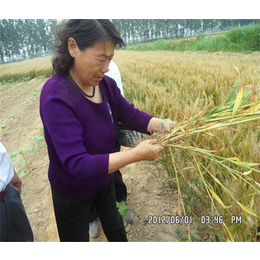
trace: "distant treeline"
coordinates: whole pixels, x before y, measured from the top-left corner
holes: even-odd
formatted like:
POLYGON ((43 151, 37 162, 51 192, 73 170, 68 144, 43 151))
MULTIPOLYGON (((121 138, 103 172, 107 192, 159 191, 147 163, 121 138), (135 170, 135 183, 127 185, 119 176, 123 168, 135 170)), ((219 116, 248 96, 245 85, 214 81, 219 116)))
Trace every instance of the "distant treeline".
POLYGON ((0 19, 0 63, 36 57, 49 55, 53 53, 53 48, 55 41, 55 34, 56 30, 57 20, 53 19, 46 20, 42 19, 0 19))
POLYGON ((210 33, 228 30, 238 27, 249 25, 254 25, 260 23, 260 19, 112 19, 113 22, 119 30, 125 42, 128 44, 140 42, 145 42, 157 39, 174 38, 181 38, 190 37, 195 35, 199 35, 203 33, 210 33))
MULTIPOLYGON (((259 23, 260 19, 112 19, 113 22, 119 30, 126 44, 141 42, 145 42, 157 39, 190 37, 190 36, 226 30, 247 25, 253 25, 259 23)), ((51 55, 55 44, 55 40, 56 28, 58 21, 54 19, 42 20, 44 19, 0 19, 0 63, 42 56, 51 55)))
POLYGON ((159 50, 184 51, 202 51, 216 52, 220 51, 231 52, 251 52, 260 51, 260 24, 253 26, 245 26, 233 29, 228 31, 224 33, 216 34, 211 34, 210 36, 198 35, 197 37, 177 39, 163 39, 155 40, 150 42, 127 45, 126 49, 138 51, 159 50))

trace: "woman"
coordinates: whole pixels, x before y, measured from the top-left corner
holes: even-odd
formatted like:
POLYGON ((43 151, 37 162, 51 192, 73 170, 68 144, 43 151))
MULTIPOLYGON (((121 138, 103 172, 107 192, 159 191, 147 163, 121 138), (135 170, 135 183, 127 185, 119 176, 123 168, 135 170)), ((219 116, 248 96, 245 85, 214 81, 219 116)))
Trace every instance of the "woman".
POLYGON ((117 210, 113 180, 113 172, 129 164, 143 160, 155 160, 164 148, 155 144, 157 140, 150 140, 144 141, 130 151, 114 152, 116 142, 118 121, 122 122, 125 126, 144 133, 156 131, 160 128, 167 131, 175 124, 171 120, 163 121, 136 109, 123 98, 113 79, 103 75, 108 71, 108 66, 114 55, 114 47, 124 45, 123 41, 114 25, 108 20, 69 20, 63 27, 59 34, 60 43, 53 61, 53 67, 56 74, 45 83, 40 98, 40 112, 43 123, 46 142, 50 161, 48 174, 51 186, 56 220, 60 239, 62 241, 89 241, 89 227, 90 207, 93 202, 108 241, 127 241, 126 235, 122 219, 117 210))

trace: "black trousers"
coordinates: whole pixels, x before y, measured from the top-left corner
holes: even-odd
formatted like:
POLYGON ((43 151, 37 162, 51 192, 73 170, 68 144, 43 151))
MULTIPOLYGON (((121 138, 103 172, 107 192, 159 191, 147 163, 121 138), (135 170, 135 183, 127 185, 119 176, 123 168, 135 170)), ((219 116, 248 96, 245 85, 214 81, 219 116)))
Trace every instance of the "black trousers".
MULTIPOLYGON (((125 184, 123 181, 121 172, 118 169, 115 173, 114 171, 114 184, 115 188, 116 200, 117 202, 126 201, 127 197, 127 189, 125 184)), ((98 218, 98 214, 97 214, 93 205, 91 207, 91 211, 90 222, 92 222, 98 218)))
POLYGON ((33 233, 22 202, 19 192, 10 184, 6 188, 8 192, 4 200, 0 202, 0 242, 33 242, 34 240, 33 233))
POLYGON ((77 198, 64 194, 52 189, 52 194, 55 214, 60 240, 62 242, 89 242, 89 225, 91 213, 91 205, 93 204, 101 223, 104 232, 109 242, 126 242, 127 238, 122 218, 117 209, 116 204, 116 200, 114 184, 114 176, 111 182, 102 190, 89 198, 77 198))
MULTIPOLYGON (((117 202, 126 201, 127 199, 127 188, 124 182, 123 181, 122 175, 120 171, 121 170, 118 170, 114 172, 114 183, 115 187, 116 199, 117 202)), ((98 216, 93 205, 92 204, 91 211, 90 222, 92 222, 98 218, 98 216)), ((121 147, 118 138, 117 139, 115 148, 115 152, 119 152, 121 149, 121 147)), ((118 131, 119 133, 119 129, 118 127, 118 131)), ((118 135, 119 137, 119 134, 118 135)))
POLYGON ((117 202, 126 201, 127 199, 127 188, 124 182, 123 181, 122 175, 119 169, 114 173, 115 177, 115 183, 116 199, 117 202))

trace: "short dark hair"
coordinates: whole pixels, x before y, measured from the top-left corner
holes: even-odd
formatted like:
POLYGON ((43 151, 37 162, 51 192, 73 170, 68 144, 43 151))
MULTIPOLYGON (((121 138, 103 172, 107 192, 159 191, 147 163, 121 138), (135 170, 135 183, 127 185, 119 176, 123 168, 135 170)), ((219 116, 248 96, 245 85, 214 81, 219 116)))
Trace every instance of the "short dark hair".
POLYGON ((123 40, 121 37, 119 32, 113 23, 108 19, 71 19, 61 25, 57 34, 58 39, 60 42, 56 47, 56 52, 53 58, 52 63, 53 69, 55 73, 60 74, 68 73, 70 68, 73 64, 74 60, 71 56, 68 50, 67 44, 67 40, 71 37, 75 39, 80 50, 83 51, 88 48, 91 47, 97 43, 102 42, 110 41, 115 47, 117 46, 121 47, 125 45, 123 40))

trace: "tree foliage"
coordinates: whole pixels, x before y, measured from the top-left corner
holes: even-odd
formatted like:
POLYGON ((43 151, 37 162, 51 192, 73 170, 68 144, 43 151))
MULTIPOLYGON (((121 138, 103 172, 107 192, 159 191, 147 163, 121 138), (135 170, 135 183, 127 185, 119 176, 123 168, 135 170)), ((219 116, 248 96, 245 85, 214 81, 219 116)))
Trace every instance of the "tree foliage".
MULTIPOLYGON (((188 37, 205 33, 227 30, 246 25, 259 23, 260 20, 252 19, 112 19, 113 22, 119 30, 126 44, 140 42, 144 42, 162 38, 175 38, 188 37)), ((56 26, 58 21, 54 19, 0 19, 0 63, 41 56, 51 55, 52 54, 55 42, 56 26)))
POLYGON ((0 19, 0 62, 11 61, 41 56, 51 55, 55 39, 55 30, 57 21, 53 19, 46 20, 40 19, 0 19))
POLYGON ((254 19, 112 19, 113 22, 119 30, 124 40, 127 44, 132 43, 149 41, 157 39, 166 38, 178 38, 189 37, 194 35, 198 35, 204 33, 209 33, 227 30, 247 25, 254 25, 260 22, 260 20, 254 19))

